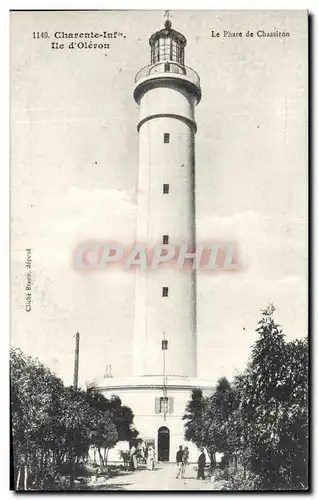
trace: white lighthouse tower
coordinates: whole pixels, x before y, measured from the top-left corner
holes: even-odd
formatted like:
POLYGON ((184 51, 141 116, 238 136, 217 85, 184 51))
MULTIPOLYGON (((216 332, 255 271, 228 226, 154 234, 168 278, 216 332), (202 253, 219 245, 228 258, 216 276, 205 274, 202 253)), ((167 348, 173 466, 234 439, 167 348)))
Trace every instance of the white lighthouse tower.
MULTIPOLYGON (((134 98, 139 105, 140 115, 137 127, 139 136, 138 185, 136 244, 146 245, 149 250, 159 244, 180 246, 185 244, 189 252, 195 248, 195 161, 194 146, 197 127, 194 117, 194 109, 201 99, 200 79, 196 72, 185 65, 186 38, 172 27, 171 20, 166 20, 164 27, 150 37, 150 64, 139 71, 135 77, 134 98)), ((179 444, 184 444, 184 424, 182 417, 193 388, 198 387, 209 393, 212 388, 212 383, 197 380, 196 295, 196 275, 191 266, 181 269, 175 266, 161 266, 155 270, 136 270, 133 342, 133 376, 125 379, 113 378, 104 379, 100 388, 106 396, 117 393, 124 403, 131 407, 135 415, 135 424, 140 433, 140 437, 155 447, 158 461, 175 460, 175 453, 179 444)), ((191 457, 195 459, 195 449, 191 457)))
MULTIPOLYGON (((194 139, 196 131, 196 124, 194 118, 194 108, 201 98, 201 93, 198 75, 184 64, 186 40, 182 34, 172 29, 171 22, 167 20, 164 28, 158 31, 150 37, 151 57, 150 65, 137 72, 134 97, 140 108, 140 117, 138 125, 139 139, 139 168, 138 183, 137 242, 146 243, 148 249, 160 244, 186 245, 193 250, 195 243, 195 217, 194 180, 195 176, 194 153, 194 139)), ((164 333, 167 344, 165 366, 166 376, 196 377, 196 323, 195 276, 191 269, 169 269, 162 267, 157 271, 150 270, 146 273, 138 273, 136 281, 134 342, 134 375, 158 375, 162 373, 163 366, 161 353, 159 349, 164 333)))

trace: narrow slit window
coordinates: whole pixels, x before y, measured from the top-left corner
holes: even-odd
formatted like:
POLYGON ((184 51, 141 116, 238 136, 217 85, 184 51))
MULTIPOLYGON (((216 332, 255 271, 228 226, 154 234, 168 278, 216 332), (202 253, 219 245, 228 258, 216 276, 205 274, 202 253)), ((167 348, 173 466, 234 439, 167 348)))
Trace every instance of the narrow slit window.
POLYGON ((168 133, 164 133, 164 142, 165 144, 170 143, 170 134, 168 133))
POLYGON ((163 194, 169 194, 169 184, 163 184, 163 194))
POLYGON ((162 297, 168 297, 168 287, 162 287, 162 297))
POLYGON ((167 235, 163 235, 163 236, 162 240, 164 245, 168 244, 169 242, 169 236, 167 235))
POLYGON ((162 350, 167 350, 168 348, 168 340, 162 340, 162 350))

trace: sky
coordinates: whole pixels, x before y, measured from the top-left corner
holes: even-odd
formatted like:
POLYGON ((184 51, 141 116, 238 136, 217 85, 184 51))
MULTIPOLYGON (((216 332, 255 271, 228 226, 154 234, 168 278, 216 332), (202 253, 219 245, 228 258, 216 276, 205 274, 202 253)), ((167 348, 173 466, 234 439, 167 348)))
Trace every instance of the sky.
MULTIPOLYGON (((135 73, 149 62, 149 36, 164 25, 164 11, 97 11, 93 12, 13 12, 11 18, 11 344, 45 363, 68 384, 72 382, 75 333, 80 332, 80 384, 102 377, 107 364, 111 364, 113 376, 132 376, 134 274, 117 269, 85 274, 75 270, 72 263, 73 251, 80 242, 113 239, 129 245, 135 240, 137 185, 138 106, 132 96, 135 73), (50 47, 55 31, 76 32, 93 31, 122 32, 125 36, 109 42, 110 50, 55 50, 50 47), (32 312, 25 312, 26 248, 32 250, 32 312), (33 37, 33 32, 49 32, 50 39, 33 37)), ((252 343, 258 338, 255 331, 263 309, 271 302, 276 306, 275 318, 289 339, 305 336, 307 332, 307 23, 305 11, 172 11, 171 22, 187 37, 186 64, 199 72, 203 97, 196 109, 196 221, 197 241, 228 239, 238 243, 243 270, 235 273, 198 273, 197 290, 198 352, 198 375, 203 378, 231 377, 246 365, 252 343), (244 32, 288 30, 289 38, 247 38, 244 32), (243 31, 243 38, 222 37, 223 30, 243 31), (212 38, 210 30, 220 30, 221 36, 212 38)))

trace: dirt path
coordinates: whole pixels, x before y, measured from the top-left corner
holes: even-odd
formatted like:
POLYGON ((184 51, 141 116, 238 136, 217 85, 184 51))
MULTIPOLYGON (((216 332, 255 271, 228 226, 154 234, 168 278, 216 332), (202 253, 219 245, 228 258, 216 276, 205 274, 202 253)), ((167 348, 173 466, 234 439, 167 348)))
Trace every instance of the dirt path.
POLYGON ((190 465, 187 468, 184 479, 176 479, 177 467, 175 464, 163 463, 157 463, 153 472, 143 469, 125 473, 121 475, 109 479, 102 483, 91 485, 93 490, 134 490, 138 491, 147 490, 168 491, 177 490, 214 490, 213 484, 208 480, 203 481, 196 479, 197 473, 196 469, 190 465))

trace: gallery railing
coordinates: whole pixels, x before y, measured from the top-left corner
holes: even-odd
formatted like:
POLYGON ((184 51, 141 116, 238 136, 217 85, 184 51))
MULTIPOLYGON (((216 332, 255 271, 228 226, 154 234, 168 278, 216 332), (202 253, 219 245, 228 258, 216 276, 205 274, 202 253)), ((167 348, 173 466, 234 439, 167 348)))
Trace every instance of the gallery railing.
POLYGON ((155 74, 170 73, 178 74, 189 77, 197 86, 200 86, 200 79, 197 73, 193 69, 183 65, 170 61, 161 62, 154 64, 149 65, 143 68, 136 74, 135 79, 135 83, 142 78, 155 74))

